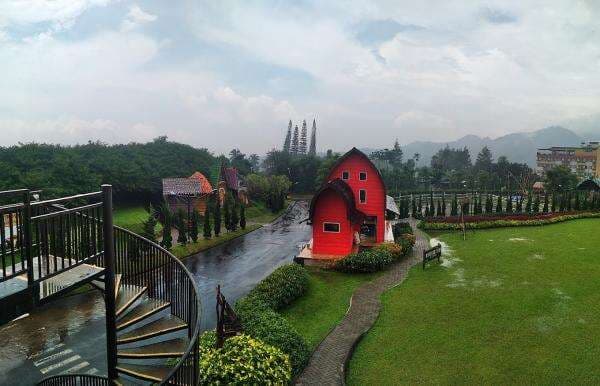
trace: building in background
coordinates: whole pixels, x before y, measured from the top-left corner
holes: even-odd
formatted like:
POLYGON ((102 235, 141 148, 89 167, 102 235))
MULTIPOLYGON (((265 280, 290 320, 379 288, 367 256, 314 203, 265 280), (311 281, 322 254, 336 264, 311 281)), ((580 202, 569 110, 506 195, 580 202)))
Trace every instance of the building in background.
POLYGON ((543 177, 547 171, 557 166, 564 166, 568 168, 581 179, 588 178, 593 178, 600 177, 600 142, 583 143, 578 147, 561 147, 557 146, 548 148, 538 149, 536 160, 536 172, 543 177))
POLYGON ((173 213, 183 210, 188 216, 195 208, 202 216, 205 213, 208 201, 213 192, 212 185, 204 175, 199 172, 195 172, 192 176, 185 178, 166 178, 162 180, 163 190, 163 196, 173 213))

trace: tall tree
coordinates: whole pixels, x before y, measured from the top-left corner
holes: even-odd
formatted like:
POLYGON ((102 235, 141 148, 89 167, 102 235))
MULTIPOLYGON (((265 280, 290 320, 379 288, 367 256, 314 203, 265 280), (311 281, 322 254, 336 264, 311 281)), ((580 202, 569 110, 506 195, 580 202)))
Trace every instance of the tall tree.
POLYGON ((292 130, 292 121, 290 120, 289 122, 287 131, 283 146, 283 152, 289 153, 290 151, 291 142, 292 130))
POLYGON ((149 240, 156 243, 155 229, 157 222, 157 221, 154 214, 154 211, 151 207, 149 212, 150 212, 146 221, 144 221, 143 226, 143 232, 142 236, 149 240))
POLYGON ((207 205, 204 215, 203 231, 203 235, 205 239, 210 239, 212 234, 210 220, 210 207, 211 206, 207 205))
POLYGON ((493 160, 492 154, 488 147, 484 146, 477 156, 476 161, 474 166, 476 170, 481 171, 487 171, 487 172, 491 171, 493 160))
POLYGON ((189 237, 195 244, 198 240, 199 216, 199 215, 198 211, 194 208, 194 209, 191 214, 191 218, 189 221, 189 237))
POLYGON ((172 227, 172 220, 173 216, 167 205, 166 208, 163 208, 163 220, 162 224, 163 226, 161 246, 169 251, 172 247, 172 233, 171 235, 172 227))
POLYGON ((231 194, 227 193, 225 195, 223 209, 223 213, 225 225, 226 230, 229 231, 231 230, 231 202, 230 195, 231 194))
POLYGON ((568 190, 574 188, 578 181, 577 176, 570 171, 570 169, 564 166, 557 166, 546 172, 546 181, 545 185, 547 190, 554 192, 568 190))
POLYGON ((188 242, 187 235, 187 228, 186 224, 187 220, 184 211, 180 208, 176 215, 176 227, 178 232, 178 236, 177 241, 179 244, 184 245, 188 242))
POLYGON ((307 125, 305 120, 303 120, 300 136, 298 148, 298 153, 301 154, 306 154, 307 150, 307 125))
POLYGON ((240 227, 241 229, 245 229, 246 227, 245 206, 243 203, 240 203, 240 227))
POLYGON ((214 221, 213 219, 214 225, 213 223, 214 229, 214 233, 217 238, 220 234, 221 230, 221 212, 220 199, 218 195, 218 193, 215 198, 215 208, 213 213, 214 221))
POLYGON ((297 155, 299 150, 299 130, 297 124, 294 129, 291 145, 290 149, 290 153, 293 155, 297 155))
POLYGON ((313 121, 311 135, 310 146, 308 154, 312 156, 316 156, 316 132, 317 128, 316 125, 316 121, 314 118, 313 121))

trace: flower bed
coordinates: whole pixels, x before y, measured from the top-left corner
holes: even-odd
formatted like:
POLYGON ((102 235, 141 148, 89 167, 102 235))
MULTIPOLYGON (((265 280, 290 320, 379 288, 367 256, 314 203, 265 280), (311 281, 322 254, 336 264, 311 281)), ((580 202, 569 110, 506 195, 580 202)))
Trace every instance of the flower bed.
MULTIPOLYGON (((479 229, 503 227, 528 226, 534 226, 551 224, 571 220, 583 218, 593 218, 600 217, 600 212, 558 212, 554 213, 530 214, 515 214, 480 216, 464 216, 466 229, 479 229)), ((426 230, 462 230, 462 224, 460 216, 451 218, 430 218, 420 223, 419 228, 426 230)))

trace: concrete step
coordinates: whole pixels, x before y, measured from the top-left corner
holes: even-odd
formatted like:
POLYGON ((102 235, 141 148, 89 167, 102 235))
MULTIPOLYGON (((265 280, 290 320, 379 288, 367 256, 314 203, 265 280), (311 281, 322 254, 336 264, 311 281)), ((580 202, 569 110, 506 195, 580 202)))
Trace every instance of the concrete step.
POLYGON ((118 331, 133 325, 153 315, 170 306, 170 303, 155 299, 146 299, 120 318, 117 322, 117 331, 118 331))
POLYGON ((116 312, 117 318, 119 317, 130 307, 144 294, 148 287, 143 287, 132 285, 121 285, 120 290, 117 297, 116 304, 116 312))
POLYGON ((183 356, 188 346, 188 339, 177 338, 161 342, 141 346, 133 348, 121 349, 117 350, 117 358, 139 359, 160 358, 174 358, 183 356))
POLYGON ((125 344, 135 342, 146 339, 169 333, 185 329, 189 326, 185 322, 175 316, 171 315, 170 316, 162 318, 130 331, 119 336, 117 340, 117 344, 125 344))
POLYGON ((119 363, 116 368, 119 373, 133 377, 142 380, 151 382, 155 382, 159 383, 168 375, 172 368, 168 366, 161 365, 161 366, 142 365, 124 364, 119 363))

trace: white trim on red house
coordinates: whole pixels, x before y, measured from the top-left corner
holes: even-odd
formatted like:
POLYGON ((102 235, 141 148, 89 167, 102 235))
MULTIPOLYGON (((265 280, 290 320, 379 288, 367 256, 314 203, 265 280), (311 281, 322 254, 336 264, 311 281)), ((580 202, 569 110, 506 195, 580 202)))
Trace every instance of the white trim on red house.
POLYGON ((342 177, 341 175, 342 180, 346 181, 350 179, 350 172, 348 171, 342 171, 342 177), (343 177, 346 176, 346 178, 343 177))
POLYGON ((340 223, 332 222, 323 222, 323 232, 326 233, 340 233, 341 229, 341 227, 340 223), (325 229, 326 224, 327 225, 336 225, 337 227, 337 231, 329 231, 325 229))
POLYGON ((362 171, 360 172, 359 173, 359 181, 367 181, 368 177, 368 175, 366 171, 362 171), (363 180, 361 177, 361 176, 363 173, 365 177, 363 180))

